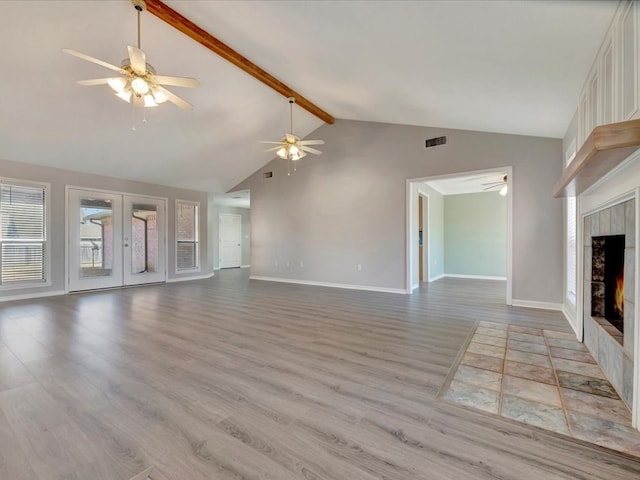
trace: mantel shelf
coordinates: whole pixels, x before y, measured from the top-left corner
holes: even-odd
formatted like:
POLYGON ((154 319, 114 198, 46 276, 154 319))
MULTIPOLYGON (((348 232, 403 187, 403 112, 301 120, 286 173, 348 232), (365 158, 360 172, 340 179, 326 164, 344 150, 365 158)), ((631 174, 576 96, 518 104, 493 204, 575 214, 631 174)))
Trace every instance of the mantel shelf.
POLYGON ((554 187, 554 197, 570 197, 579 195, 636 151, 640 146, 640 119, 598 126, 594 129, 554 187))

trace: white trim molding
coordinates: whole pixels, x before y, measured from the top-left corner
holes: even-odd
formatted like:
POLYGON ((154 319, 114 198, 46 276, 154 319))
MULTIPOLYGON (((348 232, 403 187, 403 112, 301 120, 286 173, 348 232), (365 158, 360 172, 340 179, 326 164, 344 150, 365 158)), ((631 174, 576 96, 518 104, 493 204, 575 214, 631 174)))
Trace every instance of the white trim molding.
POLYGON ((277 277, 250 276, 250 280, 255 280, 275 282, 289 283, 305 285, 326 287, 347 289, 368 291, 385 293, 404 294, 409 293, 404 289, 390 288, 360 285, 354 285, 337 283, 302 280, 277 277))
POLYGON ((563 305, 559 303, 544 302, 536 301, 524 300, 512 299, 512 306, 517 307, 533 308, 540 309, 558 311, 563 311, 563 305))
POLYGON ((485 280, 502 281, 506 281, 507 277, 505 276, 494 276, 478 275, 456 274, 451 274, 445 273, 440 277, 455 278, 474 279, 485 280))
POLYGON ((199 280, 211 278, 214 276, 214 272, 212 272, 208 274, 186 277, 168 278, 165 283, 174 283, 195 280, 199 280))
POLYGON ((428 281, 429 283, 434 282, 441 279, 445 277, 445 274, 444 274, 437 275, 439 276, 429 278, 428 281))
POLYGON ((65 295, 66 292, 63 290, 58 290, 54 291, 45 292, 37 293, 32 293, 26 294, 12 295, 0 297, 0 302, 14 301, 21 300, 47 297, 65 295))
POLYGON ((241 265, 241 266, 240 268, 244 269, 249 268, 252 266, 250 265, 241 265))

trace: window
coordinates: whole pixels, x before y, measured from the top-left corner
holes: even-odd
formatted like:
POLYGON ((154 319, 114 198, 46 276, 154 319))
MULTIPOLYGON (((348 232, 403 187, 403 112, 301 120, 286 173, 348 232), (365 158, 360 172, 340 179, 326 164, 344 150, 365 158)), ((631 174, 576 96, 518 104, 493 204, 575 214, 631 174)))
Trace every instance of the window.
MULTIPOLYGON (((565 240, 566 262, 565 266, 566 270, 566 297, 571 305, 576 305, 577 277, 577 224, 576 197, 568 197, 566 200, 566 236, 565 240)), ((565 154, 565 167, 568 166, 576 155, 576 143, 574 138, 565 154)))
POLYGON ((20 287, 45 284, 48 278, 47 209, 48 185, 4 179, 0 179, 0 287, 20 287))
POLYGON ((199 269, 199 203, 177 200, 176 203, 176 271, 191 271, 199 269))

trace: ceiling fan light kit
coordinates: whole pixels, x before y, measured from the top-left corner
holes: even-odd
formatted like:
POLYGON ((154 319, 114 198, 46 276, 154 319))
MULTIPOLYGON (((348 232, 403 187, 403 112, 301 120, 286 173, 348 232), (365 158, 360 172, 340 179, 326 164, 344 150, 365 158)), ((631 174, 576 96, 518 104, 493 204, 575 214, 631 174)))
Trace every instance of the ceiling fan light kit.
MULTIPOLYGON (((79 81, 78 83, 85 86, 108 85, 115 93, 117 97, 140 108, 152 108, 168 101, 183 109, 189 110, 194 109, 192 105, 162 86, 165 85, 192 88, 199 86, 199 82, 193 78, 156 75, 155 69, 146 62, 146 56, 140 47, 140 13, 146 9, 145 0, 130 0, 137 13, 137 47, 128 45, 128 58, 124 60, 119 67, 74 50, 63 49, 64 52, 99 65, 119 73, 122 76, 79 81)), ((135 112, 133 128, 135 130, 135 112)))
MULTIPOLYGON (((264 141, 260 143, 276 144, 277 146, 266 150, 267 152, 274 151, 279 158, 295 162, 303 158, 309 153, 320 155, 321 151, 311 147, 308 145, 320 145, 326 143, 322 140, 302 140, 293 133, 293 106, 295 102, 295 97, 289 97, 288 101, 290 105, 290 133, 286 133, 282 140, 278 142, 268 141, 264 141)), ((296 166, 294 163, 294 171, 296 171, 296 166)), ((287 175, 290 175, 289 170, 287 175)))

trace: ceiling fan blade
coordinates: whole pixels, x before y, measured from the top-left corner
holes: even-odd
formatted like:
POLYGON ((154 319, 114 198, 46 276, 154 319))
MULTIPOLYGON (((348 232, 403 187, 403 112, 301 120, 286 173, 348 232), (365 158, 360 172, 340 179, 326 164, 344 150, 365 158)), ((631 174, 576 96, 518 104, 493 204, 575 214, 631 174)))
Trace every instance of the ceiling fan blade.
POLYGON ((99 85, 108 84, 109 80, 112 80, 112 78, 99 78, 97 79, 81 80, 77 82, 79 84, 85 86, 92 86, 99 85))
POLYGON ((300 145, 321 145, 325 144, 324 140, 302 140, 297 143, 300 145))
POLYGON ((495 185, 483 188, 483 191, 494 189, 498 187, 499 185, 500 184, 496 185, 495 185))
POLYGON ((154 75, 153 77, 156 83, 162 85, 175 86, 189 88, 197 88, 200 84, 198 80, 194 78, 184 77, 167 76, 159 75, 154 75))
POLYGON ((126 75, 126 72, 121 68, 98 59, 90 56, 71 49, 63 49, 62 51, 66 53, 77 57, 82 59, 99 65, 126 75))
POLYGON ((161 86, 157 86, 157 90, 161 92, 166 96, 168 100, 176 105, 181 108, 188 110, 192 110, 194 106, 183 99, 161 86))
POLYGON ((290 133, 286 133, 285 136, 286 141, 289 143, 295 143, 296 141, 296 136, 290 133))
POLYGON ((303 151, 317 155, 319 155, 323 153, 319 150, 307 146, 301 145, 300 147, 303 151))
POLYGON ((495 182, 490 182, 481 184, 481 185, 486 186, 495 186, 500 185, 506 183, 502 181, 497 181, 495 182))
POLYGON ((279 150, 279 149, 283 147, 280 146, 275 146, 277 147, 270 148, 266 150, 263 151, 266 152, 267 152, 279 150))
POLYGON ((129 45, 128 49, 131 66, 135 73, 139 75, 146 75, 146 56, 144 52, 140 49, 136 47, 129 45))
POLYGON ((260 141, 257 143, 274 144, 278 144, 278 145, 282 144, 282 141, 260 141))

